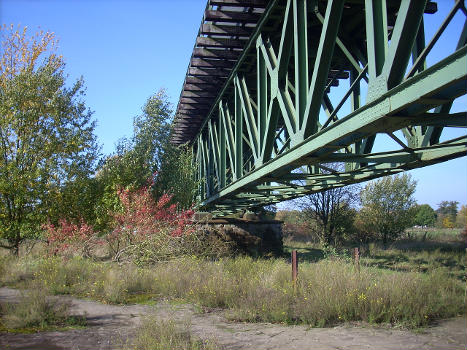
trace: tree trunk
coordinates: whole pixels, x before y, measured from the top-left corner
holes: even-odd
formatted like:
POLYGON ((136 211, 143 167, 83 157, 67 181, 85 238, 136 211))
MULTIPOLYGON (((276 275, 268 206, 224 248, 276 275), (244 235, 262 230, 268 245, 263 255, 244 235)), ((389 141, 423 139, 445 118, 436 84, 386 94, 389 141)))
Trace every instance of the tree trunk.
POLYGON ((383 232, 383 245, 384 249, 386 249, 388 240, 388 234, 387 232, 383 232))

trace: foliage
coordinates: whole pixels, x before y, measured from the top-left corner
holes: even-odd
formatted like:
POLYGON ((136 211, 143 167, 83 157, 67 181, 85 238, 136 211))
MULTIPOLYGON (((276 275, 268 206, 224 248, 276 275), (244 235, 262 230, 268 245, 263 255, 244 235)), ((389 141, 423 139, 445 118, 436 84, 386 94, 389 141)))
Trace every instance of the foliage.
POLYGON ((195 173, 196 167, 193 163, 193 157, 190 149, 182 146, 177 147, 167 142, 165 146, 163 155, 161 161, 160 171, 156 175, 155 183, 153 187, 155 198, 159 197, 165 193, 170 193, 172 196, 172 202, 177 204, 180 208, 187 209, 193 206, 196 193, 199 184, 196 180, 195 173))
POLYGON ((440 216, 444 217, 449 216, 451 219, 451 221, 455 221, 455 218, 457 214, 458 209, 457 209, 459 202, 455 201, 442 201, 438 206, 437 212, 440 216))
POLYGON ((276 214, 275 219, 278 220, 282 221, 286 224, 299 223, 304 223, 304 219, 302 214, 301 211, 295 210, 280 210, 276 212, 276 214))
POLYGON ((212 340, 202 340, 193 336, 190 326, 186 320, 183 324, 178 323, 173 320, 161 320, 155 316, 147 316, 137 330, 133 343, 130 349, 141 350, 213 350, 221 348, 212 340))
POLYGON ((414 225, 432 227, 435 225, 436 219, 436 212, 427 204, 424 204, 420 205, 416 205, 414 209, 415 211, 415 215, 413 223, 414 225))
POLYGON ((312 228, 310 227, 310 223, 305 220, 304 216, 301 211, 295 210, 278 210, 274 218, 277 220, 283 221, 282 229, 283 235, 284 240, 288 240, 301 241, 305 242, 310 241, 314 239, 314 237, 311 233, 312 228))
POLYGON ((0 63, 0 116, 0 192, 0 237, 6 239, 8 244, 4 245, 17 253, 20 242, 25 238, 37 234, 39 226, 46 221, 54 202, 59 201, 62 188, 71 182, 89 176, 92 172, 97 153, 96 139, 93 133, 95 124, 91 119, 92 114, 86 107, 82 99, 84 95, 83 80, 77 80, 69 89, 64 71, 65 64, 62 58, 52 53, 56 43, 53 33, 38 32, 32 36, 28 36, 26 27, 22 30, 11 27, 3 26, 1 30, 3 48, 0 63))
POLYGON ((452 220, 450 216, 446 216, 442 218, 442 227, 447 228, 454 228, 455 224, 452 220))
POLYGON ((142 259, 146 260, 164 259, 173 254, 173 246, 171 242, 174 238, 190 234, 190 229, 188 224, 193 212, 189 210, 178 212, 175 204, 170 204, 171 199, 171 195, 163 194, 156 202, 153 198, 149 184, 137 190, 122 189, 118 191, 119 199, 123 209, 121 212, 114 212, 113 217, 115 225, 112 231, 106 237, 115 259, 120 260, 123 254, 139 261, 142 259))
POLYGON ((451 228, 455 227, 456 218, 458 209, 457 209, 459 202, 455 201, 443 201, 438 204, 438 209, 436 210, 437 214, 437 221, 436 225, 440 228, 451 228))
POLYGON ((82 221, 76 224, 65 219, 60 219, 58 224, 48 223, 43 225, 42 227, 45 232, 45 237, 47 240, 49 254, 53 255, 62 254, 70 252, 72 254, 81 254, 82 256, 89 257, 91 256, 90 251, 93 244, 102 244, 101 240, 97 239, 96 235, 92 227, 84 221, 82 221))
POLYGON ((375 234, 386 244, 389 240, 397 238, 406 228, 411 226, 413 219, 411 209, 415 203, 414 196, 416 185, 416 181, 412 180, 411 176, 406 174, 389 177, 385 177, 367 184, 360 194, 360 199, 362 207, 359 213, 359 229, 370 234, 375 234))
POLYGON ((57 258, 34 260, 10 260, 5 266, 1 279, 11 278, 41 285, 53 292, 76 294, 110 302, 131 302, 136 300, 145 301, 152 298, 162 298, 181 299, 208 307, 220 307, 230 309, 228 314, 232 319, 269 322, 303 323, 315 326, 325 326, 347 321, 366 321, 372 323, 391 323, 413 327, 429 324, 434 319, 455 316, 464 312, 464 286, 462 282, 452 278, 446 272, 445 267, 424 273, 391 271, 361 266, 359 274, 351 264, 338 258, 329 259, 310 264, 301 260, 298 283, 295 291, 290 279, 290 264, 282 259, 254 259, 246 257, 228 258, 215 261, 186 257, 145 268, 138 268, 130 264, 121 265, 95 262, 79 258, 73 258, 65 261, 57 258))
POLYGON ((132 137, 129 139, 123 138, 118 142, 116 153, 109 156, 104 160, 100 167, 98 175, 107 186, 111 184, 113 188, 128 188, 135 189, 147 185, 147 178, 152 178, 153 174, 159 170, 164 147, 168 141, 170 126, 170 116, 172 112, 168 98, 164 90, 160 90, 148 99, 142 110, 142 114, 134 118, 133 124, 134 128, 132 137))
POLYGON ((326 245, 331 245, 342 239, 346 233, 351 233, 353 225, 353 220, 355 213, 351 206, 357 201, 358 195, 357 196, 358 187, 353 186, 340 187, 332 188, 322 192, 312 194, 305 196, 300 200, 299 204, 305 217, 310 221, 315 221, 318 225, 318 229, 317 235, 322 242, 326 245))
POLYGON ((100 229, 108 229, 113 224, 110 213, 122 208, 116 193, 119 189, 135 190, 146 186, 148 179, 152 179, 152 189, 154 198, 160 198, 166 194, 170 194, 172 204, 176 203, 179 209, 187 210, 193 206, 195 194, 198 185, 195 179, 192 155, 189 149, 182 147, 176 147, 169 142, 169 138, 171 130, 172 108, 165 90, 161 89, 148 99, 142 110, 142 114, 135 118, 133 134, 130 139, 123 139, 119 141, 116 153, 108 157, 102 162, 97 176, 103 192, 101 199, 97 207, 97 224, 100 229))
POLYGON ((99 182, 93 175, 88 176, 81 176, 71 180, 62 185, 59 190, 55 193, 54 199, 50 203, 47 214, 47 218, 48 222, 58 225, 60 220, 65 219, 72 223, 79 224, 85 222, 94 227, 99 228, 96 224, 97 215, 96 214, 96 205, 99 201, 102 195, 102 189, 99 182))
POLYGON ((176 259, 183 256, 216 257, 230 255, 232 251, 229 242, 219 235, 211 234, 201 226, 192 224, 191 219, 194 213, 192 209, 178 210, 176 204, 171 203, 172 196, 164 193, 156 202, 152 197, 150 185, 135 191, 123 190, 119 191, 119 197, 122 204, 123 210, 112 215, 116 224, 111 233, 105 236, 115 261, 130 261, 139 265, 153 264, 157 262, 176 259))
POLYGON ((458 211, 456 219, 456 226, 460 228, 467 228, 467 207, 466 205, 462 205, 460 210, 458 211))
POLYGON ((112 222, 112 227, 110 231, 104 234, 97 234, 94 228, 83 220, 76 223, 61 218, 57 224, 50 223, 43 225, 49 255, 72 256, 79 255, 87 257, 100 258, 111 258, 116 261, 125 261, 134 263, 138 265, 145 265, 178 258, 182 256, 190 255, 212 257, 226 256, 232 254, 235 248, 227 236, 209 230, 200 225, 193 224, 191 220, 193 213, 191 209, 179 210, 172 200, 172 196, 164 193, 158 200, 154 200, 151 190, 151 185, 149 184, 137 190, 123 189, 118 190, 117 196, 119 203, 119 209, 109 214, 112 222))

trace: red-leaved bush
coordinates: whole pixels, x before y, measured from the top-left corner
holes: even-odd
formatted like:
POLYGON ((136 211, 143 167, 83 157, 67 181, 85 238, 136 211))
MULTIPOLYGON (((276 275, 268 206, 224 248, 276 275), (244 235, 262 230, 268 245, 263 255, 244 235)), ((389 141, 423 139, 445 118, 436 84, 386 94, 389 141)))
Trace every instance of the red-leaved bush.
MULTIPOLYGON (((137 255, 139 261, 154 261, 162 257, 166 258, 171 255, 183 254, 190 238, 186 238, 194 231, 193 226, 189 225, 194 210, 178 211, 176 204, 171 203, 172 196, 168 194, 162 195, 158 200, 154 200, 151 191, 150 184, 136 190, 121 189, 117 192, 121 205, 121 210, 111 214, 114 223, 112 229, 103 236, 108 245, 109 251, 114 260, 129 259, 135 260, 137 255)), ((73 224, 66 220, 60 220, 58 225, 48 224, 44 226, 48 242, 54 254, 73 248, 77 254, 79 250, 89 252, 89 245, 102 244, 102 239, 98 238, 91 226, 82 221, 78 224, 73 224)))
POLYGON ((77 224, 71 222, 65 219, 60 219, 57 225, 50 223, 45 224, 42 227, 45 231, 49 249, 49 252, 54 254, 61 253, 71 248, 75 250, 79 248, 75 246, 80 246, 85 251, 87 251, 88 244, 90 240, 95 234, 93 228, 82 220, 77 224))
POLYGON ((168 231, 171 236, 179 236, 187 232, 187 225, 193 214, 193 210, 187 210, 178 212, 175 204, 169 204, 173 196, 166 194, 162 195, 156 202, 152 197, 149 185, 133 191, 127 189, 119 190, 118 194, 123 210, 122 212, 113 214, 116 225, 112 234, 119 235, 124 231, 137 239, 146 237, 147 235, 159 234, 161 230, 168 231))
POLYGON ((184 241, 184 237, 188 236, 193 230, 189 223, 193 214, 193 210, 178 211, 176 205, 171 203, 172 195, 164 194, 156 202, 151 193, 151 189, 149 185, 136 190, 120 189, 117 193, 122 207, 121 211, 113 214, 114 228, 106 237, 110 249, 115 260, 120 260, 124 257, 141 262, 155 261, 162 257, 167 258, 168 256, 181 253, 180 248, 184 241))

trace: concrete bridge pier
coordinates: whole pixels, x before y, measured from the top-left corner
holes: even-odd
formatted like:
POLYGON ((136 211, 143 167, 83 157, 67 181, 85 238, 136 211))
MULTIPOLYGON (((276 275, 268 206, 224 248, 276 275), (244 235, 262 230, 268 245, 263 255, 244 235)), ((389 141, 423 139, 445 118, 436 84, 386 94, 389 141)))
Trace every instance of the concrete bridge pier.
POLYGON ((205 212, 197 212, 193 219, 194 223, 204 225, 209 234, 215 234, 220 235, 234 244, 239 251, 252 255, 265 255, 278 256, 283 253, 282 228, 283 222, 278 220, 266 220, 251 212, 245 213, 242 218, 212 218, 212 214, 205 212))

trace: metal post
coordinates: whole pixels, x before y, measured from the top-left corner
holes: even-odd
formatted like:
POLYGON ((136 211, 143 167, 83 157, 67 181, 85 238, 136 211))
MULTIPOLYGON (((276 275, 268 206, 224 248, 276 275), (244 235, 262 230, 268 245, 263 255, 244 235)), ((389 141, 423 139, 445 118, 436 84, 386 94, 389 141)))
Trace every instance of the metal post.
POLYGON ((360 268, 359 257, 360 253, 359 252, 359 248, 357 247, 355 248, 354 249, 354 264, 356 268, 357 271, 360 272, 360 268))
POLYGON ((294 290, 296 288, 296 284, 298 267, 297 252, 296 250, 292 250, 292 281, 294 286, 294 290))

